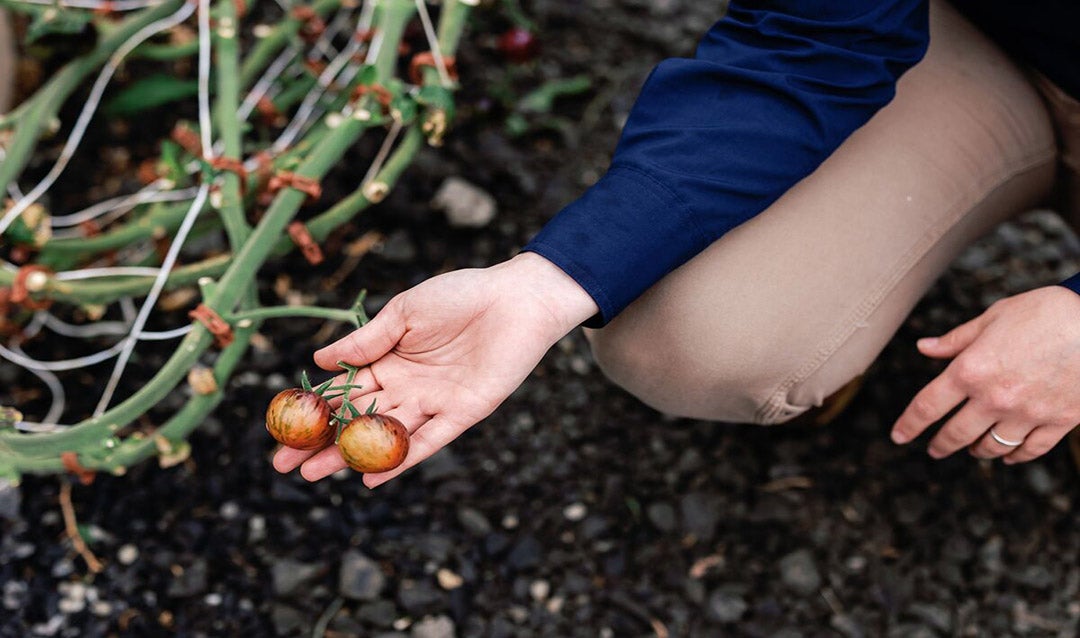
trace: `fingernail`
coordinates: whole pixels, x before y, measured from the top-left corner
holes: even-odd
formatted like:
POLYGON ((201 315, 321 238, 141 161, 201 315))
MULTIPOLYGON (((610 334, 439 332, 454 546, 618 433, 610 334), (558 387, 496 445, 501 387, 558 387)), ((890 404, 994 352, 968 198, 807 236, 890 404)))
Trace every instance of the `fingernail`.
POLYGON ((927 347, 931 348, 937 345, 939 341, 939 339, 935 337, 928 337, 917 340, 917 347, 927 347))
POLYGON ((909 438, 902 432, 898 430, 893 430, 891 433, 891 438, 894 443, 899 444, 904 444, 908 442, 909 438))
POLYGON ((933 448, 928 449, 928 455, 937 460, 938 460, 947 456, 943 452, 933 448))
POLYGON ((1012 465, 1016 463, 1016 461, 1010 458, 1005 458, 1001 461, 1006 465, 1012 465))

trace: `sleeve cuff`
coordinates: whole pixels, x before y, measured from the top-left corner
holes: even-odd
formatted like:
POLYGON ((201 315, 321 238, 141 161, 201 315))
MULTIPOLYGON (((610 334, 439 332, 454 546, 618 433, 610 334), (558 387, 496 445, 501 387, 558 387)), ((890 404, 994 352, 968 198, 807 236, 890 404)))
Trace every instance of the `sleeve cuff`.
POLYGON ((709 242, 695 224, 692 211, 678 195, 647 173, 635 167, 623 165, 613 167, 582 197, 564 208, 524 249, 539 254, 557 265, 586 290, 600 308, 600 314, 586 323, 587 327, 602 327, 655 282, 705 248, 709 242))
POLYGON ((1078 273, 1062 281, 1059 285, 1063 286, 1069 289, 1078 294, 1080 294, 1080 273, 1078 273))

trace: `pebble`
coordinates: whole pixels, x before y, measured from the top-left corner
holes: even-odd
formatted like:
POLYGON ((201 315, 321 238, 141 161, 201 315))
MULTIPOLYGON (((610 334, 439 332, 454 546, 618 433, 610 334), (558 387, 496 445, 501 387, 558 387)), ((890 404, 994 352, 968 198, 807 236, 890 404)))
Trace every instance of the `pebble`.
POLYGON ((348 550, 342 558, 339 572, 338 589, 340 595, 350 600, 368 601, 377 599, 385 585, 386 579, 379 565, 373 560, 356 550, 348 550))
POLYGON ((910 605, 908 609, 908 613, 922 621, 944 635, 948 635, 952 634, 953 622, 953 614, 949 609, 937 604, 915 602, 910 605))
POLYGON ((541 543, 534 537, 530 536, 526 536, 514 546, 509 553, 506 560, 507 564, 514 570, 524 570, 533 568, 540 564, 543 554, 544 549, 541 543))
POLYGON ((1053 477, 1043 463, 1030 463, 1025 469, 1025 480, 1032 491, 1041 496, 1047 496, 1054 492, 1055 488, 1055 482, 1053 477))
POLYGON ((692 534, 698 542, 709 542, 715 534, 716 528, 719 522, 720 512, 716 498, 711 495, 700 492, 691 492, 682 497, 680 504, 683 531, 688 534, 692 534))
POLYGON ((5 479, 0 479, 0 520, 14 521, 20 519, 21 493, 19 486, 5 479))
POLYGON ((741 619, 750 606, 742 596, 719 590, 709 595, 706 605, 706 615, 712 621, 720 623, 733 623, 741 619))
POLYGON ((465 506, 459 508, 457 512, 458 521, 467 532, 472 535, 478 537, 482 537, 489 533, 492 529, 492 525, 483 513, 472 507, 465 506))
POLYGON ((127 566, 132 565, 139 557, 140 552, 136 546, 132 544, 125 544, 118 549, 117 554, 117 559, 120 564, 127 566))
POLYGON ((248 522, 248 542, 253 544, 261 542, 266 539, 266 520, 264 516, 260 515, 253 515, 248 522))
POLYGON ((9 580, 3 584, 2 603, 4 608, 10 610, 15 610, 24 606, 28 598, 29 592, 29 586, 26 582, 19 580, 9 580))
POLYGON ((193 596, 203 593, 207 587, 207 564, 204 558, 196 558, 191 565, 184 568, 181 574, 170 582, 167 591, 167 596, 178 598, 193 596))
POLYGON ((356 614, 357 619, 363 622, 382 628, 390 628, 397 618, 397 609, 393 602, 383 599, 362 604, 356 614))
POLYGON ((442 589, 449 591, 461 587, 465 580, 458 574, 447 568, 440 568, 436 573, 436 579, 442 589))
POLYGON ((814 558, 809 550, 801 549, 784 556, 779 563, 782 582, 793 591, 802 595, 807 596, 816 593, 821 585, 821 577, 814 558))
POLYGON ((646 515, 650 522, 659 530, 666 533, 674 530, 677 524, 675 508, 670 503, 664 502, 655 502, 649 504, 646 509, 646 515))
POLYGON ((273 591, 278 597, 286 597, 296 593, 326 569, 324 565, 318 564, 308 564, 289 559, 276 559, 271 568, 271 576, 273 591))
POLYGON ((488 193, 482 189, 459 177, 453 176, 446 179, 440 187, 431 202, 433 207, 444 211, 451 226, 467 228, 481 228, 489 224, 496 217, 497 208, 495 199, 488 193))
POLYGON ((564 507, 563 514, 568 521, 575 522, 580 521, 585 518, 588 512, 588 508, 582 503, 574 503, 564 507))
POLYGON ((426 581, 403 581, 398 589, 397 600, 402 609, 410 615, 417 617, 436 612, 442 608, 445 599, 442 592, 426 581))
POLYGON ((550 594, 551 590, 551 585, 547 580, 539 579, 532 582, 529 586, 529 594, 532 599, 539 602, 546 600, 550 594))
POLYGON ((444 615, 425 618, 412 625, 411 632, 411 638, 455 638, 456 634, 455 625, 452 619, 444 615))

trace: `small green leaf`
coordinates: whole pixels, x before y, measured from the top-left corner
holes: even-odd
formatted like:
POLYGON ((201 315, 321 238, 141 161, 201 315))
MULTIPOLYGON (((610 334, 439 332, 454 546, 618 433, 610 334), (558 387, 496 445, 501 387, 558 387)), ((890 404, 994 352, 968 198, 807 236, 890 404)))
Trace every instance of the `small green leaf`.
POLYGON ((106 115, 112 117, 133 115, 148 110, 197 95, 198 91, 198 83, 194 80, 184 79, 162 74, 156 74, 141 79, 134 82, 109 101, 103 110, 106 115))
POLYGON ((547 82, 522 98, 518 104, 518 111, 525 113, 548 113, 552 111, 556 99, 565 96, 582 94, 592 88, 592 80, 587 76, 577 76, 572 78, 554 80, 547 82))
POLYGON ((301 386, 303 390, 308 391, 312 391, 312 387, 308 376, 306 370, 302 370, 301 379, 301 386))
POLYGON ((376 399, 375 400, 374 398, 364 414, 370 415, 375 413, 376 407, 376 399))

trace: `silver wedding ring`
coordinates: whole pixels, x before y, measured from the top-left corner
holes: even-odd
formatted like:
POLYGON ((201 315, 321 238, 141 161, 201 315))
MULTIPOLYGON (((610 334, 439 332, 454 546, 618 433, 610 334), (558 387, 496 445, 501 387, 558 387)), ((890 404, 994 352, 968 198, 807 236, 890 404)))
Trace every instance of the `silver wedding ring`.
POLYGON ((1018 441, 1014 441, 1004 438, 999 435, 991 428, 989 431, 990 436, 998 443, 1005 446, 1010 447, 1015 447, 1020 446, 1023 442, 1023 440, 1018 441))

